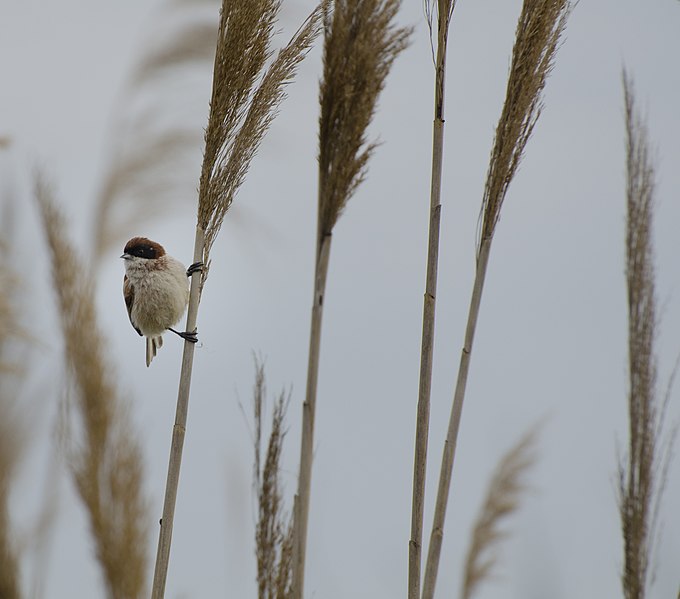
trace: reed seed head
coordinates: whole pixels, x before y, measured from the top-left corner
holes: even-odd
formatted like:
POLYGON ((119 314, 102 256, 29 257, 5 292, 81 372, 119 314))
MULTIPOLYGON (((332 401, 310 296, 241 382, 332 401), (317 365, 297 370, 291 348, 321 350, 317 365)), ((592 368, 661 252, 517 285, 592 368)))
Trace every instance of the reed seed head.
POLYGON ((147 508, 142 489, 143 461, 137 437, 132 434, 129 415, 119 393, 111 364, 104 351, 106 344, 97 322, 92 287, 85 268, 67 237, 65 220, 55 204, 50 187, 39 173, 36 179, 35 193, 51 256, 53 285, 56 295, 65 347, 65 353, 76 410, 80 418, 82 438, 79 442, 69 439, 69 459, 76 487, 89 516, 90 526, 96 549, 96 556, 103 573, 109 596, 122 599, 141 598, 146 589, 146 572, 147 508))
POLYGON ((330 234, 337 220, 348 201, 366 176, 368 162, 376 146, 375 142, 369 143, 365 135, 375 112, 378 98, 394 60, 408 45, 411 29, 396 27, 393 22, 401 4, 401 0, 334 0, 332 12, 326 12, 324 33, 323 74, 320 86, 319 157, 319 236, 330 234))
POLYGON ((654 207, 654 170, 646 127, 636 109, 632 82, 624 71, 623 78, 626 131, 627 217, 626 250, 626 272, 629 322, 629 444, 627 460, 619 465, 619 506, 624 544, 624 570, 622 576, 622 585, 626 599, 642 599, 646 596, 650 556, 655 535, 656 514, 663 484, 664 461, 659 452, 661 422, 656 387, 657 362, 655 352, 655 338, 657 326, 652 234, 654 207))
POLYGON ((488 169, 480 218, 479 246, 492 238, 506 193, 521 161, 525 147, 539 118, 543 105, 542 94, 548 76, 553 68, 555 56, 571 9, 570 0, 525 0, 517 27, 504 105, 497 127, 488 169))
POLYGON ((321 29, 322 6, 316 8, 286 46, 280 50, 266 70, 265 65, 272 55, 270 45, 281 2, 277 0, 259 0, 247 2, 225 0, 222 6, 217 44, 210 114, 205 136, 205 150, 199 192, 198 225, 205 233, 204 263, 208 265, 210 250, 220 230, 224 217, 245 177, 251 162, 285 95, 284 88, 294 77, 298 64, 303 60, 321 29))
POLYGON ((461 597, 463 599, 470 599, 481 583, 490 578, 497 561, 498 546, 507 535, 502 526, 505 521, 519 509, 522 496, 525 489, 525 477, 528 469, 533 465, 537 431, 536 427, 522 437, 501 459, 493 475, 488 488, 486 497, 474 526, 466 558, 461 597))
POLYGON ((253 404, 255 431, 254 440, 254 485, 258 503, 258 517, 256 527, 256 546, 258 595, 258 599, 286 599, 290 597, 292 582, 292 562, 293 542, 291 517, 285 513, 282 493, 281 472, 280 464, 285 434, 285 422, 290 396, 282 391, 274 405, 271 420, 271 425, 264 460, 262 464, 263 436, 263 422, 266 403, 266 386, 264 364, 256 358, 255 364, 256 372, 253 393, 253 404))

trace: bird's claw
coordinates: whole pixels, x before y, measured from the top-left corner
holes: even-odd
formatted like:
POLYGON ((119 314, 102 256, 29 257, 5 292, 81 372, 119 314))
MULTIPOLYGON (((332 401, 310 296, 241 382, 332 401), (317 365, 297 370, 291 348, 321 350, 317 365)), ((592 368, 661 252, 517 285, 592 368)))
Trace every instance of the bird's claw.
POLYGON ((204 267, 204 263, 200 261, 194 263, 188 267, 187 272, 186 270, 187 277, 190 277, 197 272, 202 272, 204 267))
POLYGON ((176 329, 169 328, 170 331, 173 332, 185 340, 191 343, 198 343, 197 330, 195 330, 192 332, 181 332, 174 330, 176 329))

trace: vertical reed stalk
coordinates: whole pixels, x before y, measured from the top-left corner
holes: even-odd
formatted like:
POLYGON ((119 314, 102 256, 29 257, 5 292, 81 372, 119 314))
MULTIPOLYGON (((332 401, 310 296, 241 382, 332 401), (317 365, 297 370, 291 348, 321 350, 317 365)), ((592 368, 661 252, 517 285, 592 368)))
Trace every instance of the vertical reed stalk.
POLYGON ((329 262, 332 237, 330 233, 322 236, 319 241, 315 265, 315 279, 312 308, 306 392, 306 396, 303 405, 302 432, 298 489, 294 506, 293 583, 293 597, 302 598, 304 585, 304 569, 306 553, 306 541, 308 525, 309 504, 311 491, 311 476, 314 441, 314 429, 320 350, 320 346, 324 298, 329 262))
POLYGON ((521 161, 524 150, 542 110, 542 94, 548 75, 553 68, 554 59, 570 8, 569 0, 525 0, 518 22, 504 106, 497 128, 489 164, 480 217, 480 233, 475 277, 447 435, 443 451, 438 489, 423 587, 422 599, 433 599, 443 538, 443 533, 456 447, 474 339, 493 236, 507 190, 521 161))
MULTIPOLYGON (((176 500, 178 488, 182 454, 186 428, 195 343, 185 341, 180 375, 175 422, 173 428, 165 495, 159 536, 152 591, 152 599, 160 599, 164 597, 168 569, 176 500)), ((198 309, 200 298, 200 277, 196 276, 191 279, 190 295, 185 331, 196 331, 198 309)), ((201 261, 204 254, 205 234, 201 226, 196 226, 193 263, 201 261)))
POLYGON ((445 63, 449 25, 455 2, 450 0, 445 1, 439 0, 438 14, 437 52, 435 62, 435 92, 431 178, 429 232, 425 291, 423 305, 421 353, 415 441, 412 506, 411 534, 409 545, 408 599, 420 599, 420 591, 422 539, 430 406, 438 262, 441 208, 441 192, 444 138, 445 63))
POLYGON ((461 354, 457 381, 447 435, 444 446, 434 517, 423 586, 423 598, 433 598, 441 548, 453 466, 465 392, 474 338, 491 246, 491 237, 481 243, 470 304, 463 348, 461 354))

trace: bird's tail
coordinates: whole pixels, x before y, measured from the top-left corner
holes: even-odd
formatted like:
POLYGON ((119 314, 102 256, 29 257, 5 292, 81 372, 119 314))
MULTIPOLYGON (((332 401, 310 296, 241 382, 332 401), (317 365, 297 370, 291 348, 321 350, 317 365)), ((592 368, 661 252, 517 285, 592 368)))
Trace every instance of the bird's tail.
POLYGON ((156 355, 158 349, 163 346, 163 340, 161 335, 156 337, 146 337, 146 364, 148 368, 151 362, 156 355))

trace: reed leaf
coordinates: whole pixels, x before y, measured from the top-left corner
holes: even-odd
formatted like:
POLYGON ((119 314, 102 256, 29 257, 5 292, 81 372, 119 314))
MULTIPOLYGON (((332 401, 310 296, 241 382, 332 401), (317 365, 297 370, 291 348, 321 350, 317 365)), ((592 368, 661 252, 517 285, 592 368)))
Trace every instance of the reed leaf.
POLYGON ((525 0, 518 22, 508 81, 505 101, 495 136, 481 208, 481 220, 476 269, 463 345, 447 434, 443 450, 439 481, 422 595, 423 599, 433 599, 436 582, 457 441, 474 339, 493 236, 507 189, 515 174, 529 138, 540 115, 543 91, 547 77, 553 66, 555 55, 571 9, 570 0, 525 0))
POLYGON ((502 457, 490 481, 485 499, 474 525, 465 561, 461 594, 461 599, 470 599, 481 584, 490 578, 497 562, 498 545, 508 536, 503 527, 504 522, 519 509, 525 486, 525 479, 528 469, 535 463, 534 450, 536 442, 536 428, 527 433, 512 447, 502 457))
POLYGON ((101 568, 108 596, 114 599, 135 599, 145 594, 147 558, 146 551, 148 515, 142 488, 144 472, 142 455, 137 436, 133 432, 127 408, 118 389, 111 362, 104 353, 106 343, 98 325, 91 283, 73 246, 67 237, 65 220, 55 204, 50 187, 39 173, 36 179, 35 193, 51 258, 53 287, 56 296, 65 348, 65 355, 75 406, 79 418, 82 439, 77 442, 71 440, 68 458, 76 488, 87 512, 97 560, 101 568))

